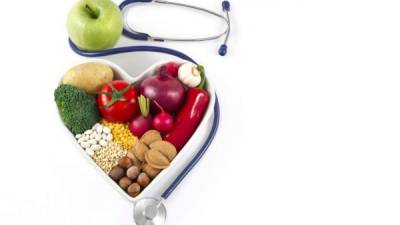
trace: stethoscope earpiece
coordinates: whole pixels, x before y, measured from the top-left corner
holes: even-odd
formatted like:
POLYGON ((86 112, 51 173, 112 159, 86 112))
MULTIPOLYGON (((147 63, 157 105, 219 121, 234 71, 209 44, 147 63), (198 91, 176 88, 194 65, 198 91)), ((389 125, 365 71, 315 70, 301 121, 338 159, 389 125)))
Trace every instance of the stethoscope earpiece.
POLYGON ((226 44, 222 44, 219 49, 218 52, 220 56, 225 56, 227 52, 227 45, 226 44))
POLYGON ((227 54, 228 46, 227 48, 227 43, 230 33, 230 20, 229 16, 230 8, 230 2, 228 1, 223 1, 222 4, 222 8, 225 13, 226 11, 226 16, 228 23, 228 31, 227 31, 224 43, 221 45, 218 51, 219 55, 221 56, 225 56, 227 54))
POLYGON ((229 12, 230 10, 230 2, 228 1, 223 1, 222 3, 223 11, 229 12))

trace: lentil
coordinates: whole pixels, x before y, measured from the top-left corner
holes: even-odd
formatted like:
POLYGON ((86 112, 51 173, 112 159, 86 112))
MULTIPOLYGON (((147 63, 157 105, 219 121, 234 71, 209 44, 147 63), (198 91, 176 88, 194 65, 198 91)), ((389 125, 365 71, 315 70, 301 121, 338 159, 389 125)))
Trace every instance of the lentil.
POLYGON ((132 150, 138 140, 138 138, 131 133, 129 129, 127 124, 121 123, 112 123, 102 119, 100 123, 109 128, 110 128, 113 139, 114 142, 120 145, 127 150, 130 151, 132 150))
POLYGON ((118 164, 118 160, 126 155, 126 150, 119 145, 113 142, 111 142, 106 146, 97 151, 95 151, 93 157, 92 157, 95 162, 102 170, 108 174, 111 170, 112 168, 118 164))

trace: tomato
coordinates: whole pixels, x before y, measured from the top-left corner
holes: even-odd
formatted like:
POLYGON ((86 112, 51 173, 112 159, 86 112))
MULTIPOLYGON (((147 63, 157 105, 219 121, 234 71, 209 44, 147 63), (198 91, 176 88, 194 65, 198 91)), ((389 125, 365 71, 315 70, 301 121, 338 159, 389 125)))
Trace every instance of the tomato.
POLYGON ((138 97, 136 88, 125 81, 121 80, 113 80, 115 81, 108 82, 102 86, 98 95, 97 96, 98 103, 98 107, 103 118, 105 118, 107 121, 123 123, 131 121, 135 117, 137 116, 139 112, 138 97))

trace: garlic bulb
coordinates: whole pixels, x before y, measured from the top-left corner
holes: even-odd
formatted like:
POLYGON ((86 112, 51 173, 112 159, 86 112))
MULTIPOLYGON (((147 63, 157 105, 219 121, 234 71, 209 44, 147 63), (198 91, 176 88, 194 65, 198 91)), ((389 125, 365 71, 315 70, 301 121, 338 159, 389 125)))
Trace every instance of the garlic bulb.
POLYGON ((183 63, 179 68, 178 73, 178 77, 180 81, 189 87, 193 87, 192 88, 197 86, 201 83, 201 79, 200 72, 197 68, 197 65, 196 65, 192 63, 183 63))

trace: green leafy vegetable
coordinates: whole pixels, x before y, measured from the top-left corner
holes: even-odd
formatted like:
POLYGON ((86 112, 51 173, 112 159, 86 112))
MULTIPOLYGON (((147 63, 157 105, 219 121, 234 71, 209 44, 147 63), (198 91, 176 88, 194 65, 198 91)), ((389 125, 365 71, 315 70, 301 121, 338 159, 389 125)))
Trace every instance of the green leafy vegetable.
POLYGON ((62 119, 66 127, 74 134, 79 134, 91 128, 96 123, 100 120, 100 116, 98 111, 96 98, 75 87, 71 85, 60 85, 54 92, 55 101, 59 110, 62 119))

